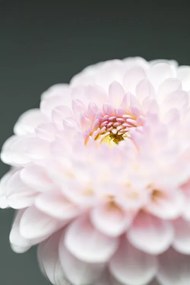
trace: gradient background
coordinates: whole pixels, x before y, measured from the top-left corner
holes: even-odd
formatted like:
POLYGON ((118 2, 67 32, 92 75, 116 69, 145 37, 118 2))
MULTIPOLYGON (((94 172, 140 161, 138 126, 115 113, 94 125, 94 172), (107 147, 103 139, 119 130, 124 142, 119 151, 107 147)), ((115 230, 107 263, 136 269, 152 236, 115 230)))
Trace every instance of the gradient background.
MULTIPOLYGON (((189 1, 129 1, 111 0, 99 1, 75 1, 21 0, 0 0, 0 146, 12 133, 12 128, 18 116, 26 110, 38 106, 40 99, 40 94, 51 85, 61 82, 68 82, 72 76, 86 66, 103 60, 115 58, 122 58, 130 56, 142 56, 149 60, 159 58, 175 59, 181 64, 190 65, 190 14, 189 1)), ((46 285, 50 284, 41 274, 36 261, 36 253, 34 248, 25 254, 19 255, 12 252, 9 245, 8 236, 12 222, 13 212, 9 210, 0 211, 0 285, 46 285)), ((0 163, 0 172, 1 176, 7 171, 8 167, 0 163)))

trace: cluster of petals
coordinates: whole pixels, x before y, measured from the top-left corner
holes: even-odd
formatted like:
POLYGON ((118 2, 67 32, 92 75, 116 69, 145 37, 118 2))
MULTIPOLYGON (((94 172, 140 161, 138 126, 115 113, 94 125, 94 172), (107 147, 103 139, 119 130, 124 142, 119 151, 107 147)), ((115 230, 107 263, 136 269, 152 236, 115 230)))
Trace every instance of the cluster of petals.
POLYGON ((24 252, 34 245, 38 245, 39 266, 53 285, 151 285, 155 284, 166 285, 190 285, 190 66, 180 66, 174 61, 160 60, 148 62, 141 58, 129 58, 124 60, 113 60, 90 66, 73 78, 69 84, 58 84, 48 89, 42 96, 40 108, 27 111, 19 119, 14 128, 14 135, 5 142, 1 154, 2 161, 11 166, 10 171, 1 179, 0 190, 0 208, 10 207, 17 210, 15 218, 10 234, 10 242, 13 250, 20 253, 24 252))

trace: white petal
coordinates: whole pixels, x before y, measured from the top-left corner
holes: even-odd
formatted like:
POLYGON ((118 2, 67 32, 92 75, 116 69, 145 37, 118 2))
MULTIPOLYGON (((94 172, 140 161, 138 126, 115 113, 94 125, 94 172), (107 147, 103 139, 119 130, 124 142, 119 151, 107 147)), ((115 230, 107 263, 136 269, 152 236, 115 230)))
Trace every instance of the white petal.
POLYGON ((173 229, 170 223, 167 221, 162 220, 147 213, 143 212, 141 212, 136 218, 133 223, 131 227, 128 231, 127 235, 130 241, 134 246, 143 251, 152 254, 158 254, 164 252, 170 245, 173 239, 173 229))
POLYGON ((171 190, 173 191, 163 193, 163 195, 161 192, 161 196, 152 201, 146 208, 146 210, 147 210, 156 216, 160 218, 167 219, 172 219, 177 217, 182 213, 184 206, 184 197, 181 192, 175 190, 171 190))
POLYGON ((56 285, 60 285, 62 284, 69 285, 69 281, 68 284, 60 262, 59 257, 58 248, 60 236, 60 232, 58 232, 58 233, 54 235, 46 241, 40 244, 38 248, 38 258, 40 266, 42 271, 51 282, 56 285))
POLYGON ((55 126, 61 130, 63 129, 63 120, 66 120, 64 119, 69 118, 73 116, 72 112, 71 111, 68 107, 64 106, 59 106, 55 108, 52 112, 52 118, 53 122, 57 125, 55 126))
POLYGON ((138 66, 137 66, 130 68, 125 74, 123 83, 127 92, 134 92, 138 83, 146 77, 146 75, 145 71, 142 67, 138 66))
POLYGON ((173 92, 177 91, 181 89, 181 81, 179 79, 173 78, 168 78, 170 79, 166 79, 159 87, 159 90, 158 91, 159 95, 164 97, 166 95, 173 92))
POLYGON ((64 234, 63 232, 63 236, 60 242, 59 249, 59 254, 62 266, 66 276, 69 281, 74 285, 81 285, 81 284, 85 285, 94 284, 93 282, 95 282, 100 276, 104 268, 104 264, 100 263, 87 263, 80 260, 73 256, 64 246, 64 234))
POLYGON ((152 98, 155 94, 155 92, 153 87, 151 83, 146 79, 145 79, 141 81, 140 81, 136 88, 136 96, 141 103, 148 98, 152 98))
POLYGON ((35 132, 36 127, 43 123, 47 122, 47 118, 41 113, 39 109, 32 109, 28 111, 27 111, 21 116, 17 122, 14 127, 14 133, 18 135, 20 135, 31 134, 35 132))
POLYGON ((42 99, 41 103, 40 108, 43 114, 44 114, 51 119, 52 115, 52 112, 56 107, 61 106, 69 106, 71 105, 71 101, 70 90, 67 84, 59 84, 54 86, 53 86, 47 90, 47 91, 42 94, 42 99))
POLYGON ((179 218, 174 221, 173 222, 174 227, 175 231, 175 236, 173 244, 173 246, 175 249, 177 251, 183 254, 190 254, 190 222, 185 220, 181 218, 179 218))
POLYGON ((32 160, 36 160, 41 159, 45 157, 47 157, 49 149, 49 144, 46 142, 38 138, 36 138, 32 136, 28 136, 22 137, 12 136, 7 140, 3 146, 3 147, 1 155, 1 159, 6 163, 12 165, 23 165, 30 162, 32 160))
POLYGON ((125 213, 120 209, 116 206, 110 205, 101 205, 103 206, 94 209, 91 213, 91 219, 93 224, 97 229, 98 230, 107 235, 113 236, 117 236, 119 235, 126 230, 126 229, 131 223, 133 219, 133 217, 132 213, 125 213))
POLYGON ((4 209, 5 208, 9 207, 7 199, 7 183, 12 176, 13 174, 14 176, 15 170, 12 170, 10 171, 3 176, 0 181, 0 208, 4 209))
POLYGON ((45 123, 47 124, 42 124, 36 128, 36 133, 37 137, 38 137, 43 140, 50 142, 54 141, 55 139, 57 130, 53 124, 54 123, 45 123))
POLYGON ((30 248, 32 244, 27 240, 21 236, 20 231, 20 221, 24 212, 25 211, 21 210, 17 212, 10 234, 9 238, 11 245, 12 249, 16 252, 18 253, 22 253, 26 251, 30 248))
POLYGON ((190 67, 188 66, 180 66, 178 70, 178 77, 182 82, 182 86, 184 90, 189 91, 190 89, 190 67))
POLYGON ((21 219, 20 226, 20 232, 23 237, 27 239, 33 240, 40 241, 46 238, 60 228, 61 226, 60 222, 49 216, 40 211, 36 208, 35 207, 31 207, 27 209, 26 209, 21 219))
POLYGON ((49 97, 53 97, 58 95, 63 96, 63 93, 67 93, 65 92, 68 91, 69 85, 64 83, 57 83, 59 84, 55 84, 47 89, 45 92, 43 92, 41 96, 42 100, 45 99, 47 99, 49 97))
POLYGON ((150 68, 148 74, 148 76, 151 82, 157 87, 165 80, 169 78, 171 78, 175 76, 175 68, 170 64, 166 62, 155 62, 157 63, 153 63, 150 68))
POLYGON ((120 105, 124 96, 124 91, 121 85, 117 82, 114 82, 110 85, 109 90, 109 102, 114 108, 118 108, 120 105))
POLYGON ((51 190, 55 188, 55 186, 49 177, 44 167, 37 164, 35 164, 31 163, 22 169, 20 173, 20 176, 23 182, 30 187, 34 189, 38 192, 42 192, 51 190))
POLYGON ((148 283, 155 276, 157 269, 157 264, 156 257, 143 252, 135 248, 129 244, 127 240, 122 240, 120 247, 112 259, 110 265, 110 270, 117 280, 127 285, 143 285, 148 283))
POLYGON ((79 259, 88 262, 104 262, 108 260, 113 254, 117 248, 118 242, 116 238, 109 237, 97 231, 90 223, 86 217, 81 217, 72 223, 68 228, 65 235, 65 244, 69 251, 75 256, 79 259))
POLYGON ((9 173, 9 176, 7 176, 6 181, 2 180, 4 191, 6 198, 6 202, 8 206, 13 208, 18 209, 24 208, 29 206, 33 203, 37 193, 30 187, 29 187, 23 183, 20 177, 20 171, 18 170, 19 171, 9 173))
POLYGON ((78 208, 67 200, 65 199, 63 195, 55 191, 54 192, 52 191, 53 192, 44 193, 38 196, 35 201, 35 205, 38 209, 44 213, 53 217, 59 219, 66 221, 73 218, 78 214, 79 210, 78 208))
POLYGON ((161 284, 166 285, 185 285, 190 284, 190 256, 188 255, 183 255, 174 251, 173 249, 169 249, 166 253, 162 254, 159 259, 159 263, 160 267, 158 273, 158 278, 161 284))
POLYGON ((2 148, 1 156, 1 160, 5 163, 14 165, 21 164, 25 164, 29 162, 29 158, 27 157, 25 152, 22 150, 24 150, 23 145, 23 138, 21 137, 12 136, 5 142, 2 148))

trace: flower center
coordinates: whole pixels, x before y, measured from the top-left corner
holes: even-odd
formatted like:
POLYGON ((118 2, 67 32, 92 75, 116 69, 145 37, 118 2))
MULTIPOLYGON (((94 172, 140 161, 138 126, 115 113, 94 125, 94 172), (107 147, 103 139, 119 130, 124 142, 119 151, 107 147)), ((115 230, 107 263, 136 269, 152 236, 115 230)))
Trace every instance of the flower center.
POLYGON ((102 142, 100 143, 116 144, 130 137, 129 131, 130 129, 138 126, 137 122, 137 118, 134 115, 130 114, 122 114, 118 115, 118 114, 113 115, 103 114, 105 115, 100 116, 95 125, 90 131, 87 137, 86 143, 87 142, 89 137, 91 137, 95 140, 102 142))

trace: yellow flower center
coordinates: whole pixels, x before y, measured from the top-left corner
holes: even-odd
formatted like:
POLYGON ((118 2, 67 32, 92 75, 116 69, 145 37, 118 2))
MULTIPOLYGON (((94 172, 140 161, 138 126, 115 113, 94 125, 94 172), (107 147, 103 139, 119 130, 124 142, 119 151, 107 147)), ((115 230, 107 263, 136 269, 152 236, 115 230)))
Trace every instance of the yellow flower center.
POLYGON ((102 143, 113 144, 117 144, 126 139, 130 137, 129 131, 130 129, 138 126, 137 123, 137 118, 133 115, 129 114, 115 115, 110 115, 106 114, 101 117, 100 117, 95 126, 92 130, 90 130, 89 134, 87 137, 86 144, 88 141, 89 137, 92 137, 93 139, 102 143))

